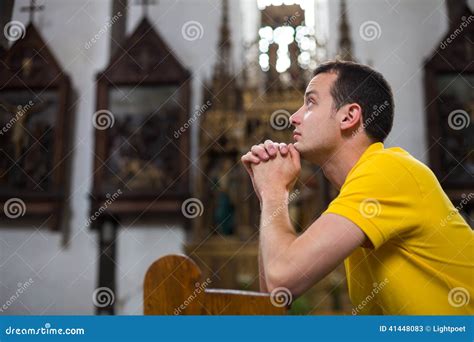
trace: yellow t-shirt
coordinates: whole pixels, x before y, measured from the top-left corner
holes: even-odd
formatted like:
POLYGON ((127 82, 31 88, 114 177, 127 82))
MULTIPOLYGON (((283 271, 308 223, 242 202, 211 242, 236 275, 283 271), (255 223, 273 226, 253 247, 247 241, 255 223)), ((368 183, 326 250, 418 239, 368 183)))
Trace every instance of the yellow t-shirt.
MULTIPOLYGON (((345 261, 349 292, 353 307, 352 314, 376 314, 399 315, 413 314, 440 315, 465 315, 474 313, 474 233, 446 195, 432 171, 401 148, 384 148, 383 143, 374 143, 364 153, 349 173, 337 197, 330 204, 325 213, 334 213, 347 218, 360 227, 371 241, 374 248, 357 248, 345 261)), ((463 203, 474 198, 474 193, 468 193, 463 203)))

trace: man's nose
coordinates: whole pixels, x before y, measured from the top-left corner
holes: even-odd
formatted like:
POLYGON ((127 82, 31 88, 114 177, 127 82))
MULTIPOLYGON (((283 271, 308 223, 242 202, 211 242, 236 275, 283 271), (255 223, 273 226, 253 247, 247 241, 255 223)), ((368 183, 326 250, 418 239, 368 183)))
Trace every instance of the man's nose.
POLYGON ((300 110, 297 111, 293 114, 290 116, 290 121, 291 125, 296 126, 300 124, 299 118, 298 115, 300 110))

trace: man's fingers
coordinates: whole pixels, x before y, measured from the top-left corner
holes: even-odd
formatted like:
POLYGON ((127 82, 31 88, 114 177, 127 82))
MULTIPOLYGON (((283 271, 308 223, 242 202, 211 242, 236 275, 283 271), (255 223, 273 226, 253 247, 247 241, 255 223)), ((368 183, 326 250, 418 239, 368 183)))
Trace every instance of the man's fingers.
POLYGON ((278 144, 270 140, 266 140, 264 143, 264 145, 265 149, 269 156, 273 157, 277 155, 278 151, 278 144))
POLYGON ((288 147, 290 154, 292 160, 297 167, 300 167, 300 155, 298 151, 296 149, 293 144, 289 144, 288 147))
POLYGON ((274 142, 270 140, 267 140, 262 144, 252 146, 251 151, 252 155, 257 158, 261 161, 266 161, 276 156, 279 152, 284 157, 289 154, 289 149, 287 143, 280 143, 274 142))
POLYGON ((286 156, 288 153, 289 152, 288 147, 286 143, 279 143, 279 149, 282 156, 286 156))
POLYGON ((256 145, 252 146, 251 151, 252 154, 257 157, 261 160, 268 160, 270 157, 266 151, 264 144, 258 144, 260 145, 256 145))
POLYGON ((242 156, 241 161, 245 164, 253 163, 257 164, 260 163, 260 159, 252 154, 253 153, 249 152, 248 153, 242 156))
POLYGON ((257 157, 253 156, 251 152, 248 152, 248 153, 242 156, 241 159, 242 162, 246 170, 250 176, 252 179, 253 177, 253 171, 251 166, 254 164, 258 164, 260 161, 257 157))

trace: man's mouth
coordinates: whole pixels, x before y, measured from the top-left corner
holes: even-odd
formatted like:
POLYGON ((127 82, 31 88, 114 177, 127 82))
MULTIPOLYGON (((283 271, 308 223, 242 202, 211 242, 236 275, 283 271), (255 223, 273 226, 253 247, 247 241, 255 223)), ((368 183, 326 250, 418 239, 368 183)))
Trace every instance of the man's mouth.
POLYGON ((294 131, 293 134, 293 139, 296 140, 301 136, 301 133, 300 133, 296 131, 294 131))

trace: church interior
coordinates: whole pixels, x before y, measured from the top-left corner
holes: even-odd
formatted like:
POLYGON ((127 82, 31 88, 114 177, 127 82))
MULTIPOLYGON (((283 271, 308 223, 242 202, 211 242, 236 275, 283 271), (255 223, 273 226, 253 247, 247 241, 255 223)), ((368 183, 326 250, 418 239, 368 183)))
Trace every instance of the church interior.
MULTIPOLYGON (((386 76, 393 88, 396 105, 394 126, 385 146, 400 146, 431 167, 454 205, 474 228, 474 43, 474 0, 147 0, 5 0, 0 2, 0 143, 0 315, 139 315, 152 312, 149 285, 158 281, 147 271, 157 259, 172 255, 186 255, 185 274, 199 273, 199 286, 223 290, 222 294, 251 293, 259 304, 258 261, 259 203, 240 158, 250 147, 267 139, 291 143, 290 115, 300 108, 307 83, 318 65, 328 60, 350 60, 372 66, 386 76)), ((325 209, 337 193, 317 167, 303 161, 301 174, 295 186, 297 197, 288 204, 292 222, 298 233, 303 232, 325 209)), ((352 309, 346 283, 343 263, 293 303, 283 314, 302 315, 350 315, 352 309)), ((174 307, 168 314, 195 313, 196 300, 185 307, 174 307)), ((179 277, 171 275, 175 286, 179 287, 179 277)), ((173 296, 172 286, 166 296, 173 296)))

